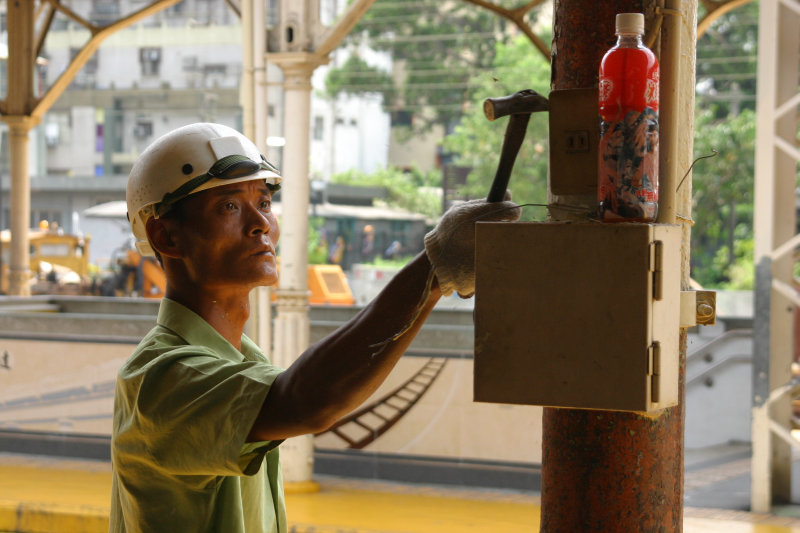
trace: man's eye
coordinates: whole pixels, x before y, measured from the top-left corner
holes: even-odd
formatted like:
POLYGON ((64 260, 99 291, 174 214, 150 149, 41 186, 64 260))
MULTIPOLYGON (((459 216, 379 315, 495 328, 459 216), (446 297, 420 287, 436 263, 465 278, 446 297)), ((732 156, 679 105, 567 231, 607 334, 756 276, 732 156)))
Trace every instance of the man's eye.
POLYGON ((224 209, 227 210, 233 210, 237 207, 236 206, 233 202, 228 202, 224 204, 224 209))
POLYGON ((267 200, 263 200, 259 205, 260 209, 265 210, 270 210, 271 206, 271 202, 267 200))

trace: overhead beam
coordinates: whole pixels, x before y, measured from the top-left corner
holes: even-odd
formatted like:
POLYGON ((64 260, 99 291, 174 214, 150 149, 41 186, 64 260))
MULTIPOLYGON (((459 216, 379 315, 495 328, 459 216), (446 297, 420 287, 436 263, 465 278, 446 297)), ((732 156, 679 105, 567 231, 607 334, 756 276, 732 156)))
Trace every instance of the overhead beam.
POLYGON ((697 35, 698 39, 703 36, 712 24, 723 15, 735 9, 753 1, 754 0, 738 0, 716 1, 705 0, 701 2, 707 10, 706 14, 698 21, 697 30, 697 35))
POLYGON ((315 53, 322 57, 326 56, 334 50, 350 32, 376 0, 356 0, 348 6, 346 11, 322 36, 320 45, 316 48, 315 53))
MULTIPOLYGON (((37 101, 29 115, 40 117, 49 110, 52 105, 73 80, 77 73, 88 61, 103 41, 108 37, 116 32, 132 25, 143 19, 180 2, 182 0, 156 0, 147 6, 104 27, 98 27, 90 24, 89 26, 92 36, 76 55, 65 70, 53 84, 48 89, 41 99, 37 101)), ((59 11, 65 11, 60 6, 59 11)))
POLYGON ((7 71, 9 79, 5 110, 6 115, 27 115, 33 99, 33 85, 35 56, 31 37, 34 27, 34 11, 32 2, 9 2, 7 10, 7 21, 9 54, 7 71))

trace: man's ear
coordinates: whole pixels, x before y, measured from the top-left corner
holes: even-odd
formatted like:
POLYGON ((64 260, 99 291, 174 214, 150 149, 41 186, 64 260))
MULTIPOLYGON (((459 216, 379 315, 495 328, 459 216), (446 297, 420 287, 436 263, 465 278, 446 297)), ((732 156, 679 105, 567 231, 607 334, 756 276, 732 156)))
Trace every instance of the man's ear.
POLYGON ((146 231, 148 239, 153 249, 157 251, 162 257, 170 257, 175 258, 180 257, 179 249, 173 235, 173 229, 169 220, 162 218, 150 218, 146 224, 146 231))

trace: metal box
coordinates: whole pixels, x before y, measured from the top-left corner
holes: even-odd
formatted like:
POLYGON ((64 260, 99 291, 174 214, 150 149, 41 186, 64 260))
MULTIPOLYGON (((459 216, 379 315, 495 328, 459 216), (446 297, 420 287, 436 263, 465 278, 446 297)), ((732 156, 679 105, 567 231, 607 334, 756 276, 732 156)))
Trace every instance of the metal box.
POLYGON ((476 224, 476 269, 474 397, 475 401, 590 409, 654 412, 678 403, 678 394, 681 229, 677 226, 636 223, 485 223, 476 224))

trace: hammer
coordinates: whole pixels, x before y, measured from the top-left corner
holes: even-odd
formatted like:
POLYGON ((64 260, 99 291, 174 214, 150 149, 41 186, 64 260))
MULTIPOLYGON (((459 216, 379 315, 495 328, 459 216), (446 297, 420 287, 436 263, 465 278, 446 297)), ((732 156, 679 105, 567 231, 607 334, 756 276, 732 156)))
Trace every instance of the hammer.
POLYGON ((483 105, 484 113, 488 120, 492 121, 503 116, 510 115, 504 138, 500 159, 494 179, 487 198, 487 202, 499 202, 503 200, 513 166, 520 147, 524 139, 531 112, 549 111, 549 99, 532 90, 526 89, 504 97, 492 98, 487 98, 483 105))

